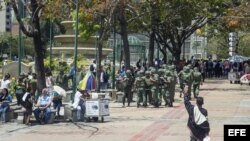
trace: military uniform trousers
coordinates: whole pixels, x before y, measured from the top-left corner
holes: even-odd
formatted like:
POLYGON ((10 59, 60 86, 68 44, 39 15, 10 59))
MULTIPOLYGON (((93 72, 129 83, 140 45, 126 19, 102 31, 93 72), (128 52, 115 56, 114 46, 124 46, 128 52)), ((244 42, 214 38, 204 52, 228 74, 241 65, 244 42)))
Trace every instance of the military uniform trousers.
POLYGON ((192 83, 184 83, 184 87, 187 86, 188 88, 188 97, 191 98, 191 91, 192 83))
POLYGON ((151 91, 152 90, 153 101, 154 105, 154 106, 158 107, 159 105, 159 96, 160 98, 159 93, 159 88, 157 87, 152 87, 151 91))
POLYGON ((145 89, 144 97, 143 100, 143 104, 144 106, 147 105, 147 99, 149 103, 152 104, 152 100, 153 102, 152 98, 153 100, 152 95, 151 89, 145 89))
POLYGON ((141 104, 139 103, 145 101, 144 98, 145 100, 145 89, 143 88, 137 88, 137 105, 141 104))
POLYGON ((170 96, 170 87, 164 87, 164 92, 165 90, 163 97, 163 98, 165 102, 165 106, 170 105, 172 102, 170 96))
POLYGON ((174 101, 175 93, 175 89, 176 81, 173 82, 169 85, 171 86, 170 89, 170 96, 172 103, 174 101))
POLYGON ((181 92, 182 91, 184 90, 184 82, 180 77, 179 80, 181 92))
POLYGON ((194 97, 197 97, 199 94, 200 84, 199 83, 197 84, 193 84, 193 91, 194 97))
POLYGON ((164 86, 159 86, 159 103, 161 104, 162 103, 162 99, 164 99, 164 96, 166 92, 166 88, 165 90, 164 86))
POLYGON ((122 99, 123 103, 124 106, 125 104, 125 98, 127 98, 128 106, 130 106, 131 99, 132 95, 131 92, 132 86, 127 86, 125 87, 124 88, 124 94, 122 99))

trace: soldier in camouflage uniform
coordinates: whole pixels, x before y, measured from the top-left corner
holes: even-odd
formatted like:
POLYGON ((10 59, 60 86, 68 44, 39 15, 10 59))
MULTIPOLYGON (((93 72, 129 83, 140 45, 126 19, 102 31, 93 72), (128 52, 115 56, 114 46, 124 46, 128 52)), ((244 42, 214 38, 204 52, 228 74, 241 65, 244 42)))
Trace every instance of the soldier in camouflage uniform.
POLYGON ((153 103, 155 107, 159 107, 159 76, 154 68, 153 70, 152 68, 151 73, 151 79, 152 85, 151 89, 153 97, 153 103))
POLYGON ((171 76, 171 80, 172 80, 170 84, 170 97, 172 102, 174 102, 175 93, 175 89, 177 78, 177 72, 174 65, 170 65, 172 66, 169 66, 169 68, 171 76))
POLYGON ((158 70, 159 76, 159 104, 160 106, 162 102, 162 98, 164 98, 164 96, 166 93, 165 86, 164 88, 165 81, 166 81, 164 77, 165 75, 165 70, 164 69, 160 69, 158 70))
POLYGON ((144 101, 143 102, 145 101, 144 97, 145 99, 145 81, 143 75, 143 71, 139 71, 138 74, 138 75, 135 80, 135 87, 137 94, 137 108, 139 108, 140 104, 140 102, 144 101))
POLYGON ((184 84, 183 75, 185 66, 184 68, 183 66, 183 68, 178 74, 179 80, 180 90, 181 88, 179 97, 182 97, 182 93, 184 92, 184 84))
POLYGON ((127 69, 126 74, 125 78, 120 82, 124 83, 124 94, 122 99, 123 101, 123 107, 125 107, 125 98, 127 98, 128 106, 130 106, 131 98, 132 94, 131 96, 131 91, 133 83, 133 81, 132 74, 130 70, 128 70, 127 69))
POLYGON ((151 72, 147 71, 146 70, 144 79, 145 81, 145 91, 143 101, 143 106, 147 106, 147 97, 149 102, 151 105, 152 103, 152 94, 151 90, 152 84, 151 80, 150 73, 151 72))
POLYGON ((188 66, 185 66, 184 69, 182 76, 182 77, 184 84, 184 88, 187 84, 188 90, 188 95, 191 100, 191 90, 193 79, 193 71, 190 70, 188 66))
POLYGON ((197 97, 199 94, 200 85, 202 85, 202 75, 199 71, 197 67, 194 68, 193 77, 193 93, 195 98, 197 98, 197 97))
POLYGON ((166 69, 164 78, 165 84, 164 82, 165 95, 162 95, 165 97, 163 97, 165 101, 165 106, 171 107, 173 106, 172 102, 173 104, 173 100, 171 98, 171 85, 173 82, 174 81, 172 76, 170 75, 172 75, 170 71, 168 69, 167 71, 166 69))

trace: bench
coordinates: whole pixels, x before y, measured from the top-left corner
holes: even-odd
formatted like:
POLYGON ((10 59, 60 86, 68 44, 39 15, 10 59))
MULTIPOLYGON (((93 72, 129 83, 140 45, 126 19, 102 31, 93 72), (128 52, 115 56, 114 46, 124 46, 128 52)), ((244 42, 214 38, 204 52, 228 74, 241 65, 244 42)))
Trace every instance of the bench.
POLYGON ((111 97, 111 100, 116 100, 116 94, 117 90, 115 89, 102 89, 99 91, 103 92, 108 93, 108 97, 106 94, 105 98, 109 98, 110 99, 111 97))
MULTIPOLYGON (((14 113, 18 116, 16 118, 18 122, 23 123, 24 114, 26 110, 24 109, 18 109, 20 110, 15 110, 14 113)), ((51 116, 48 122, 48 124, 50 124, 54 123, 56 114, 56 110, 55 109, 51 109, 51 116)))
POLYGON ((18 116, 13 112, 22 108, 21 107, 21 106, 16 105, 14 106, 10 106, 10 108, 5 115, 5 119, 7 123, 8 122, 11 121, 11 120, 16 118, 18 116))

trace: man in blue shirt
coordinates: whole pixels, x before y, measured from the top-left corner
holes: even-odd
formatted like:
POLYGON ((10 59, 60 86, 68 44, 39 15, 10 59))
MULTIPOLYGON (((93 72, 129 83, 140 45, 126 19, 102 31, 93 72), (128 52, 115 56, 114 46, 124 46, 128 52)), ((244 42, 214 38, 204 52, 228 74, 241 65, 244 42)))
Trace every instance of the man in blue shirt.
POLYGON ((51 115, 51 111, 50 107, 51 103, 51 98, 49 94, 48 95, 48 91, 45 87, 42 91, 42 92, 38 99, 36 107, 38 107, 38 108, 34 110, 34 114, 36 119, 39 123, 44 124, 48 123, 49 120, 51 115))

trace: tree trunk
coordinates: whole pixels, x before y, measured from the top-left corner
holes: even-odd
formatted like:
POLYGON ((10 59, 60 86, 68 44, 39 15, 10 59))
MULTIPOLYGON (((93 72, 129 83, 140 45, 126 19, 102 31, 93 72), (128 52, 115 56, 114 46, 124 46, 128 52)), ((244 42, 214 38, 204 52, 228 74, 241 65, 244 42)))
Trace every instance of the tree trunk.
POLYGON ((175 47, 176 49, 173 54, 172 54, 175 60, 174 59, 174 64, 177 65, 179 64, 181 56, 181 47, 175 47))
POLYGON ((37 76, 37 83, 39 95, 42 90, 42 89, 46 87, 45 79, 44 62, 44 51, 42 45, 41 46, 42 42, 40 36, 41 35, 36 35, 38 36, 34 36, 33 41, 34 41, 35 49, 35 69, 37 76))
POLYGON ((167 62, 167 51, 166 50, 164 51, 165 50, 160 50, 163 56, 163 60, 165 65, 167 62))
POLYGON ((39 94, 42 90, 42 89, 46 87, 45 79, 45 75, 44 62, 45 48, 43 47, 44 43, 43 45, 41 38, 40 23, 39 13, 43 6, 39 6, 37 0, 32 0, 30 1, 31 5, 32 17, 32 24, 29 26, 32 26, 32 31, 28 31, 24 25, 24 24, 20 16, 20 14, 16 4, 16 2, 15 0, 11 0, 12 6, 17 20, 22 31, 26 36, 34 38, 33 39, 33 40, 35 51, 34 58, 35 56, 35 69, 37 76, 37 84, 39 94))
POLYGON ((100 83, 101 69, 102 54, 102 47, 103 45, 101 41, 99 40, 98 39, 97 50, 97 64, 96 68, 97 66, 96 71, 96 79, 97 81, 96 92, 100 92, 100 83))
POLYGON ((120 25, 121 29, 121 36, 123 41, 123 45, 124 61, 126 71, 128 69, 130 69, 130 51, 128 39, 127 24, 128 26, 125 16, 125 10, 123 9, 121 9, 119 20, 120 25))
POLYGON ((39 94, 42 90, 42 89, 46 87, 45 78, 44 60, 45 52, 41 38, 40 23, 40 18, 38 17, 38 13, 40 13, 36 11, 38 7, 38 6, 37 2, 35 2, 32 8, 33 17, 33 28, 35 29, 34 34, 33 40, 35 49, 35 68, 37 75, 37 82, 38 90, 39 94))
POLYGON ((149 49, 148 52, 148 63, 149 67, 154 66, 154 47, 155 37, 155 33, 153 30, 150 35, 149 49))

